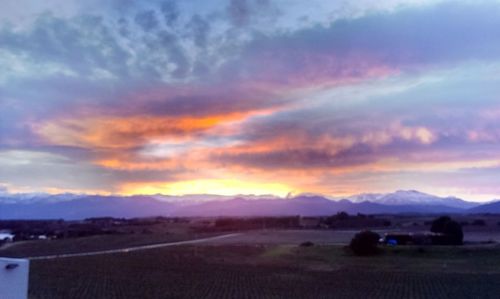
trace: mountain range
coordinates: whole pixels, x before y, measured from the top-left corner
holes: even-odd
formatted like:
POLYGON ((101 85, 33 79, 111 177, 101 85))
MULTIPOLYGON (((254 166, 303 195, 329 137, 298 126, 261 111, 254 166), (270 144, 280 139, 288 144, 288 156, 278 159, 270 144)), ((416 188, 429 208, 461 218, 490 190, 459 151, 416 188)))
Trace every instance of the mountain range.
POLYGON ((291 215, 313 216, 330 215, 342 211, 354 214, 359 213, 369 214, 430 213, 438 214, 443 213, 500 213, 500 202, 491 202, 484 204, 466 201, 455 197, 440 197, 416 191, 410 190, 384 194, 362 194, 342 199, 333 200, 319 195, 305 194, 287 198, 280 198, 273 196, 253 196, 188 195, 180 196, 152 195, 122 196, 109 196, 66 194, 53 195, 45 194, 0 194, 0 219, 66 219, 70 220, 104 216, 129 218, 136 217, 163 216, 176 217, 215 216, 268 216, 291 215))
POLYGON ((347 198, 353 202, 363 202, 368 201, 388 205, 394 205, 398 206, 405 205, 418 205, 441 206, 445 206, 462 209, 472 208, 478 206, 478 203, 466 201, 455 197, 440 197, 412 190, 406 191, 400 190, 393 193, 385 194, 362 194, 349 197, 347 198))

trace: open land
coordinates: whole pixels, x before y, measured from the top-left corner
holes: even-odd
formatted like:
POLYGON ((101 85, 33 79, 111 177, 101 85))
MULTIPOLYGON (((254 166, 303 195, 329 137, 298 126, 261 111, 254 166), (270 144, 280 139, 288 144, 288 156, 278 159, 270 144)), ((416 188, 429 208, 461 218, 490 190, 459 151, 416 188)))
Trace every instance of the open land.
MULTIPOLYGON (((156 244, 167 244, 184 240, 209 238, 198 243, 109 254, 35 260, 31 260, 29 296, 34 299, 56 298, 497 298, 500 291, 500 246, 498 242, 500 234, 496 220, 487 216, 485 225, 465 226, 465 246, 381 246, 381 254, 369 257, 356 257, 346 246, 358 229, 257 229, 238 231, 206 231, 177 225, 169 231, 167 225, 148 229, 143 226, 131 234, 101 235, 55 240, 22 241, 0 248, 0 256, 27 257, 82 252, 156 244), (299 246, 307 241, 314 243, 311 247, 299 246), (211 239, 219 235, 231 235, 227 238, 211 239)), ((428 228, 424 224, 427 219, 393 218, 392 227, 372 228, 380 234, 391 231, 420 231, 428 228)))
POLYGON ((342 246, 317 246, 306 248, 288 245, 197 245, 172 247, 141 252, 33 261, 30 282, 30 298, 368 298, 496 298, 500 290, 500 247, 477 248, 431 248, 420 252, 416 248, 386 249, 383 254, 375 257, 355 257, 342 246))

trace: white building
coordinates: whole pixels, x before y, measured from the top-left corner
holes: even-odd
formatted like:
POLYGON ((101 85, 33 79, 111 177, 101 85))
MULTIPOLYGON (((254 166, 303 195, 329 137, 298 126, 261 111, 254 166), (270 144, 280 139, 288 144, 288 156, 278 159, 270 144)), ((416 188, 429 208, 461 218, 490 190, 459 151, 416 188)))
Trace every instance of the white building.
POLYGON ((15 236, 14 234, 4 232, 0 232, 0 241, 3 241, 12 242, 15 236))

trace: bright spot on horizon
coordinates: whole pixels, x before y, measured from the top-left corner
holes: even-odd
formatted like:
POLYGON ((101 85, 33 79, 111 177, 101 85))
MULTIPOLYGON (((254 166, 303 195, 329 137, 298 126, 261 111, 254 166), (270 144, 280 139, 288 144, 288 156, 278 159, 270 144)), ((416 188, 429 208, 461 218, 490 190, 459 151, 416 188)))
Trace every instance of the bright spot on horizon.
POLYGON ((172 195, 205 194, 230 195, 272 195, 284 197, 291 192, 291 188, 285 185, 278 183, 270 183, 252 182, 233 179, 205 179, 199 180, 182 181, 170 183, 149 184, 145 185, 128 185, 124 186, 122 193, 126 195, 140 194, 147 195, 159 194, 172 195))

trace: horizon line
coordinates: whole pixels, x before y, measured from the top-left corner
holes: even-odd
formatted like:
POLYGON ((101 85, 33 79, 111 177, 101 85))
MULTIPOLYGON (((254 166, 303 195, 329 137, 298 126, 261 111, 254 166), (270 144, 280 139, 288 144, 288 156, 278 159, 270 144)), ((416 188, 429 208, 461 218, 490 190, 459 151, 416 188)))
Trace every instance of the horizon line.
POLYGON ((258 197, 263 198, 267 197, 275 199, 284 199, 295 198, 301 196, 319 196, 333 201, 348 200, 353 197, 365 195, 378 195, 383 196, 400 192, 411 192, 442 198, 454 198, 468 202, 487 203, 500 200, 495 196, 491 196, 490 199, 479 199, 479 200, 461 196, 451 195, 442 196, 427 192, 423 192, 415 189, 399 189, 389 192, 362 192, 344 196, 337 196, 327 195, 316 192, 301 192, 296 194, 289 192, 286 196, 282 196, 274 194, 246 194, 242 193, 236 194, 197 193, 176 194, 150 193, 125 194, 106 192, 54 192, 56 193, 40 191, 42 192, 12 192, 8 191, 0 192, 0 196, 38 196, 56 196, 67 195, 84 196, 123 197, 146 196, 180 197, 199 196, 210 196, 223 198, 252 197, 258 197))

